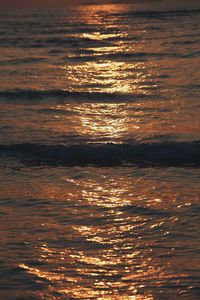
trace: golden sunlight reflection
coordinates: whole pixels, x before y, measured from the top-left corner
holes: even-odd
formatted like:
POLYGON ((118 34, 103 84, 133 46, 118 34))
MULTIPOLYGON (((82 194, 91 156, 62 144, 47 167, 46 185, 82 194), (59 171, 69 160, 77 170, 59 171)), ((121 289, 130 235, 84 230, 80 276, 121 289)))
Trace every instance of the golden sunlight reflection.
POLYGON ((141 293, 141 292, 145 287, 144 283, 149 277, 153 278, 158 276, 160 280, 164 279, 167 275, 164 270, 156 266, 152 259, 148 258, 144 258, 140 252, 130 253, 124 254, 120 256, 118 253, 118 249, 97 251, 91 252, 89 256, 85 251, 65 250, 59 252, 57 249, 51 250, 46 247, 41 247, 41 256, 40 261, 44 263, 47 259, 49 263, 58 265, 58 269, 53 271, 48 271, 41 267, 31 267, 26 264, 20 264, 19 267, 30 275, 34 275, 40 280, 47 280, 50 290, 69 297, 77 297, 80 299, 119 299, 154 300, 153 294, 149 292, 141 293), (67 268, 70 264, 80 266, 71 275, 67 268), (90 287, 85 284, 90 279, 90 287), (50 252, 52 256, 48 256, 50 252), (67 284, 67 290, 65 287, 67 284), (122 270, 122 265, 124 266, 122 270))
MULTIPOLYGON (((39 182, 37 175, 29 186, 30 193, 29 198, 34 200, 29 203, 37 203, 36 209, 32 209, 26 220, 22 220, 17 226, 32 225, 36 231, 34 240, 28 232, 22 235, 34 256, 33 263, 29 264, 26 259, 20 258, 18 265, 21 271, 29 278, 48 286, 48 291, 59 294, 60 298, 95 299, 117 299, 156 300, 161 296, 155 293, 170 281, 172 285, 182 283, 188 275, 180 269, 180 259, 172 255, 176 248, 177 241, 168 240, 173 229, 179 221, 181 210, 190 205, 187 201, 189 197, 198 200, 197 191, 197 182, 192 181, 192 196, 186 183, 181 198, 178 192, 180 182, 164 180, 174 172, 178 178, 179 171, 175 169, 164 170, 158 175, 156 169, 118 169, 115 175, 111 169, 90 168, 68 168, 58 168, 60 173, 58 181, 53 169, 48 170, 48 175, 43 182, 39 182), (178 210, 179 214, 172 216, 167 211, 178 210), (160 247, 160 242, 165 244, 166 240, 168 247, 160 247), (52 186, 52 177, 55 182, 52 186), (162 242, 157 241, 158 236, 162 242)), ((20 208, 14 207, 17 221, 27 208, 27 202, 22 201, 20 208)), ((52 299, 44 294, 43 299, 52 299)), ((47 170, 42 169, 43 175, 46 175, 47 170)), ((12 195, 19 196, 12 189, 12 195)), ((188 268, 190 262, 184 262, 188 268)), ((28 178, 24 173, 23 178, 28 178)))
POLYGON ((96 4, 96 6, 93 2, 93 4, 94 5, 77 7, 77 13, 79 13, 79 17, 83 20, 85 24, 90 24, 101 25, 105 23, 106 21, 106 24, 110 22, 111 23, 116 24, 116 20, 118 20, 119 19, 117 15, 114 14, 117 13, 121 13, 127 11, 129 8, 129 6, 125 4, 124 5, 112 3, 110 4, 105 4, 101 3, 100 5, 96 4), (110 11, 111 12, 113 13, 111 15, 110 11), (104 18, 107 17, 106 19, 104 18))
POLYGON ((9 299, 13 296, 19 299, 62 300, 74 299, 93 300, 178 300, 182 299, 197 300, 199 295, 199 251, 200 169, 188 165, 190 160, 198 163, 198 158, 191 159, 190 154, 197 152, 200 126, 198 92, 198 44, 196 30, 198 12, 192 10, 185 14, 175 11, 137 11, 128 5, 96 5, 39 11, 28 10, 2 14, 0 35, 2 56, 1 73, 5 75, 1 82, 0 101, 2 124, 0 128, 0 230, 2 234, 0 250, 1 262, 1 291, 14 295, 6 297, 3 293, 2 299, 9 299), (183 149, 184 153, 179 159, 176 149, 183 149), (131 163, 133 154, 138 164, 131 163), (153 164, 157 159, 161 164, 153 164))
POLYGON ((41 131, 41 127, 45 131, 51 131, 56 137, 60 136, 64 143, 68 141, 76 143, 78 139, 83 141, 92 143, 96 142, 100 143, 109 142, 117 143, 143 141, 143 142, 158 141, 160 137, 173 138, 172 131, 175 130, 179 135, 177 139, 182 140, 189 139, 191 140, 198 130, 199 126, 198 110, 196 110, 194 119, 196 123, 191 125, 191 121, 188 117, 187 112, 179 102, 175 105, 173 101, 168 101, 168 107, 166 110, 166 100, 159 101, 149 100, 127 102, 123 101, 123 96, 118 96, 118 101, 114 103, 113 101, 107 102, 106 97, 104 103, 98 101, 98 94, 95 102, 90 101, 90 95, 85 95, 86 102, 82 103, 77 102, 71 103, 51 105, 48 109, 48 114, 42 113, 42 122, 35 123, 32 115, 29 119, 33 122, 36 129, 41 131), (179 118, 178 123, 176 119, 179 114, 185 118, 179 118))
MULTIPOLYGON (((151 80, 151 75, 146 68, 145 63, 132 63, 120 62, 108 60, 101 60, 97 62, 94 61, 82 63, 75 66, 73 65, 66 65, 60 68, 64 71, 62 76, 66 77, 69 84, 71 81, 71 91, 78 91, 98 92, 111 93, 130 94, 132 93, 140 95, 147 95, 152 93, 152 87, 157 87, 152 81, 151 88, 148 89, 148 85, 151 80)), ((103 53, 116 53, 116 47, 108 46, 110 47, 99 47, 95 48, 96 53, 95 55, 99 56, 103 53)))
POLYGON ((81 36, 81 37, 86 38, 93 40, 98 40, 100 41, 112 38, 120 37, 124 37, 125 35, 121 33, 109 33, 103 34, 100 32, 95 32, 91 33, 83 33, 81 36))
POLYGON ((121 143, 128 133, 133 132, 137 132, 140 128, 140 120, 143 116, 143 112, 136 112, 133 116, 133 111, 131 116, 131 114, 127 108, 132 106, 124 103, 83 103, 79 104, 69 104, 52 106, 51 109, 54 113, 54 115, 50 124, 54 131, 64 134, 69 131, 69 136, 73 131, 75 141, 76 141, 75 137, 80 136, 83 138, 90 139, 90 143, 99 141, 97 143, 111 142, 115 143, 116 142, 121 143))
MULTIPOLYGON (((139 281, 143 278, 148 278, 148 276, 156 276, 157 273, 160 276, 165 276, 162 270, 156 269, 156 267, 150 266, 148 261, 136 266, 135 274, 130 275, 130 269, 132 264, 135 264, 134 259, 137 254, 127 257, 117 258, 117 254, 108 251, 107 254, 104 250, 101 256, 98 252, 99 257, 88 256, 82 251, 73 254, 71 249, 68 254, 65 250, 65 252, 56 253, 56 261, 54 261, 55 257, 51 258, 51 263, 55 263, 60 264, 60 267, 55 271, 42 270, 42 266, 37 268, 28 266, 27 264, 20 264, 19 267, 30 275, 34 275, 40 280, 46 280, 49 284, 49 289, 64 296, 73 297, 77 297, 80 299, 119 299, 154 300, 153 295, 149 292, 143 293, 139 292, 145 287, 142 283, 132 283, 130 286, 130 281, 135 282, 139 281), (123 271, 123 277, 119 280, 112 280, 115 278, 119 278, 119 274, 117 270, 112 267, 118 268, 124 259, 129 260, 129 269, 127 266, 123 271), (68 274, 66 264, 73 261, 76 264, 85 266, 76 269, 76 274, 72 275, 68 274), (90 287, 83 285, 89 276, 92 283, 90 287), (144 271, 139 270, 140 266, 144 268, 144 271), (67 283, 68 289, 64 288, 67 283), (106 280, 102 278, 108 278, 106 280)), ((45 256, 44 253, 41 257, 41 261, 45 261, 45 256)))
POLYGON ((104 139, 108 139, 109 138, 112 142, 116 139, 120 139, 122 132, 127 129, 126 119, 126 115, 123 115, 126 110, 123 110, 124 104, 117 105, 115 104, 100 104, 96 103, 96 104, 83 105, 83 107, 79 108, 80 115, 79 115, 82 128, 82 132, 94 136, 98 136, 104 139), (81 111, 85 111, 82 115, 81 111), (119 117, 119 112, 121 114, 119 117))
POLYGON ((152 93, 152 89, 157 88, 157 84, 152 80, 152 67, 156 69, 156 63, 151 63, 142 58, 146 50, 144 43, 135 41, 128 38, 132 33, 123 22, 116 27, 116 22, 117 15, 113 14, 114 11, 122 13, 122 8, 117 5, 108 6, 102 7, 93 7, 92 18, 90 12, 86 10, 80 11, 80 18, 86 25, 95 22, 95 30, 72 33, 67 36, 73 39, 78 39, 81 41, 79 51, 72 48, 67 57, 75 63, 66 63, 60 67, 60 75, 57 77, 62 81, 66 80, 67 89, 71 91, 104 92, 106 93, 137 94, 148 95, 152 93), (100 17, 98 11, 99 9, 104 11, 103 18, 100 17), (109 13, 110 9, 112 9, 112 14, 109 13))

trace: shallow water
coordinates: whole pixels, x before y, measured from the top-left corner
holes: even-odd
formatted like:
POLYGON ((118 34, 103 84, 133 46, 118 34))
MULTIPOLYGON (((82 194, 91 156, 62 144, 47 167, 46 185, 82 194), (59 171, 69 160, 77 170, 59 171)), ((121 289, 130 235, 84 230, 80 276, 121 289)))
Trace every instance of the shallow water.
POLYGON ((0 26, 0 49, 1 53, 0 72, 2 78, 0 84, 0 220, 1 239, 0 252, 0 297, 5 300, 34 299, 131 299, 140 300, 181 299, 198 300, 200 296, 200 225, 199 221, 200 203, 200 162, 199 151, 200 147, 199 58, 200 8, 155 9, 149 12, 149 8, 125 5, 75 7, 67 10, 31 11, 1 11, 0 26))

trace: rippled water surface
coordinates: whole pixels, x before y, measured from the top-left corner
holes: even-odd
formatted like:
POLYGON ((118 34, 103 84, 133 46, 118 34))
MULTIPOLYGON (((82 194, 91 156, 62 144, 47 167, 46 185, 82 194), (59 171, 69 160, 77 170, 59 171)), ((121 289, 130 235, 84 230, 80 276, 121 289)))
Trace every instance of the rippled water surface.
POLYGON ((189 9, 184 7, 163 9, 125 5, 106 5, 102 6, 86 6, 57 10, 40 11, 36 10, 2 11, 0 15, 0 49, 1 53, 0 70, 1 79, 0 84, 0 228, 1 232, 0 255, 0 299, 7 300, 121 299, 146 300, 184 299, 191 300, 200 300, 200 224, 199 220, 200 206, 200 121, 199 82, 200 8, 196 6, 189 9))

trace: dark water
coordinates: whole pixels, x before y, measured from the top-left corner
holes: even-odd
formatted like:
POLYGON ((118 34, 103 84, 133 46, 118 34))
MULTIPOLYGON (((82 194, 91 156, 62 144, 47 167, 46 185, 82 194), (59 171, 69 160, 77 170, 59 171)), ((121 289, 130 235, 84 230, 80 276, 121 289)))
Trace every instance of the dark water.
POLYGON ((163 8, 156 5, 149 7, 122 5, 90 6, 45 11, 33 10, 5 11, 0 12, 0 49, 1 53, 0 70, 1 79, 0 84, 0 221, 1 240, 0 249, 0 298, 4 300, 41 299, 61 300, 68 299, 109 299, 152 300, 178 299, 196 300, 200 299, 200 152, 200 105, 199 101, 200 7, 196 5, 163 8))

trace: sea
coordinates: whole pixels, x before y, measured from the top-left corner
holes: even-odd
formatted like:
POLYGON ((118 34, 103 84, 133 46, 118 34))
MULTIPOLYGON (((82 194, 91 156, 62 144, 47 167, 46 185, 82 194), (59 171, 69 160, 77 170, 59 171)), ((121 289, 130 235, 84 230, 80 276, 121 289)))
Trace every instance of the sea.
POLYGON ((0 300, 61 300, 84 299, 131 300, 200 300, 200 294, 200 3, 175 2, 168 5, 162 5, 158 2, 141 4, 86 5, 52 9, 5 9, 0 12, 0 213, 0 300))

